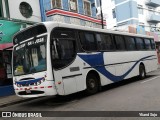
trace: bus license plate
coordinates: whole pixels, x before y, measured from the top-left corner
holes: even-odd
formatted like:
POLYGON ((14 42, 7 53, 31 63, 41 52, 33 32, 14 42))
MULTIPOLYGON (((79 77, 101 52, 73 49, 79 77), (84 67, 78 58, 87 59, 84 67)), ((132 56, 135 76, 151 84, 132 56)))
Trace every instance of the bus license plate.
POLYGON ((31 91, 30 90, 26 90, 26 93, 31 93, 31 91))

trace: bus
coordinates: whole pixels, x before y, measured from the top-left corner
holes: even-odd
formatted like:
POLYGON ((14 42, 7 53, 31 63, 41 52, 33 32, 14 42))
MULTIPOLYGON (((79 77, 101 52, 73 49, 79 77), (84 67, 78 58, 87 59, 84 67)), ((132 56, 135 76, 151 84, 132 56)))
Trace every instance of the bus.
POLYGON ((67 95, 81 91, 86 91, 87 94, 93 94, 99 91, 102 86, 113 83, 136 76, 140 76, 140 79, 144 79, 147 73, 156 70, 158 67, 157 62, 157 58, 155 49, 155 45, 153 37, 128 33, 107 30, 62 23, 54 22, 42 22, 25 29, 15 34, 13 38, 13 59, 12 63, 13 83, 16 95, 23 97, 34 97, 56 95, 67 95))

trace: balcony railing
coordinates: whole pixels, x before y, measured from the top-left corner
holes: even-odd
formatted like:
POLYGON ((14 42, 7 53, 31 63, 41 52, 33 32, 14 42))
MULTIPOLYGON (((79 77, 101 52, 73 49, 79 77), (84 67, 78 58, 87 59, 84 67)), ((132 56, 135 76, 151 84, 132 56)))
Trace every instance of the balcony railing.
POLYGON ((149 22, 157 23, 160 22, 160 15, 156 14, 153 14, 149 15, 149 16, 147 20, 149 22))
POLYGON ((146 5, 148 5, 154 7, 159 7, 160 5, 160 0, 146 0, 146 5))

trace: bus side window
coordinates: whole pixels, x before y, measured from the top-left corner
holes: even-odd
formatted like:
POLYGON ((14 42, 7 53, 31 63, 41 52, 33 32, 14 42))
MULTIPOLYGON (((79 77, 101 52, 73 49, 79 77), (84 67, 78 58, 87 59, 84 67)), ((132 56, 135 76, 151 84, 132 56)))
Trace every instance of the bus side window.
POLYGON ((87 51, 96 51, 97 49, 97 45, 94 35, 94 33, 87 32, 83 32, 85 33, 80 32, 80 38, 81 44, 83 49, 87 51))
POLYGON ((151 44, 150 39, 144 39, 145 45, 145 49, 147 50, 151 50, 151 44))
POLYGON ((144 50, 145 49, 143 39, 141 38, 136 38, 136 45, 138 50, 144 50))
POLYGON ((84 34, 85 33, 81 32, 79 34, 81 45, 84 50, 86 50, 87 46, 85 42, 85 39, 84 34))
POLYGON ((86 50, 91 51, 97 50, 97 47, 96 42, 94 36, 94 34, 92 33, 85 33, 84 36, 85 34, 85 38, 87 46, 86 50))
POLYGON ((116 46, 118 50, 125 50, 125 43, 123 37, 124 36, 116 35, 115 36, 116 46))
POLYGON ((63 29, 59 29, 61 30, 54 30, 52 33, 51 49, 52 61, 53 61, 52 64, 53 68, 58 69, 62 68, 66 66, 71 63, 74 59, 76 55, 76 44, 75 33, 71 30, 63 29))
POLYGON ((126 45, 127 49, 128 50, 136 50, 136 44, 134 38, 129 36, 125 36, 125 40, 127 47, 126 45))
POLYGON ((155 43, 153 39, 151 39, 151 46, 152 50, 155 50, 155 43))
POLYGON ((113 40, 112 40, 110 35, 108 34, 96 34, 96 37, 98 45, 99 50, 113 50, 114 48, 113 40))

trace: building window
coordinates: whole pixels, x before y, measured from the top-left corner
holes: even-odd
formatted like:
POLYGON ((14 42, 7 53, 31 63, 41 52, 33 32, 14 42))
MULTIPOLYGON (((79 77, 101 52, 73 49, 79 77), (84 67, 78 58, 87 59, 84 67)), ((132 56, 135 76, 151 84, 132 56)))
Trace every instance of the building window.
POLYGON ((96 0, 96 6, 99 7, 100 7, 100 0, 96 0))
POLYGON ((115 9, 112 9, 112 12, 113 18, 116 18, 116 14, 115 9))
POLYGON ((74 12, 78 12, 77 5, 77 0, 70 0, 70 4, 69 2, 70 6, 70 11, 74 12))
POLYGON ((0 1, 0 17, 3 17, 3 10, 2 1, 0 1))
POLYGON ((84 14, 88 16, 91 16, 91 3, 88 1, 84 1, 84 14))
POLYGON ((61 8, 62 4, 61 6, 61 0, 52 0, 52 8, 61 8))
POLYGON ((32 8, 31 7, 28 3, 24 2, 20 3, 20 4, 19 8, 22 15, 26 18, 28 18, 32 16, 33 12, 32 8))
POLYGON ((2 9, 0 7, 0 17, 3 17, 2 9))
POLYGON ((142 5, 138 5, 138 12, 139 14, 143 14, 143 6, 142 5))
POLYGON ((151 7, 148 7, 148 11, 149 15, 151 15, 155 13, 155 11, 154 13, 155 9, 151 7))

